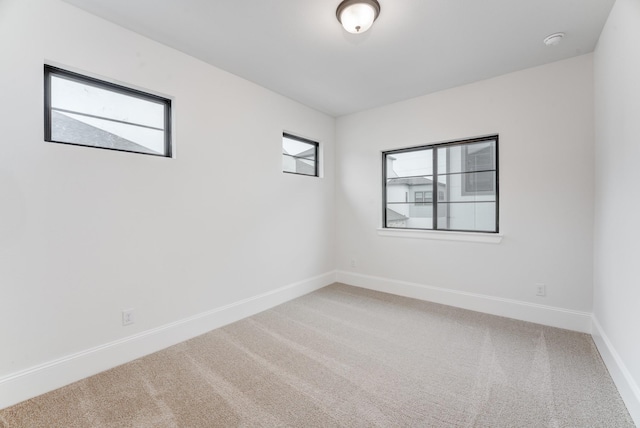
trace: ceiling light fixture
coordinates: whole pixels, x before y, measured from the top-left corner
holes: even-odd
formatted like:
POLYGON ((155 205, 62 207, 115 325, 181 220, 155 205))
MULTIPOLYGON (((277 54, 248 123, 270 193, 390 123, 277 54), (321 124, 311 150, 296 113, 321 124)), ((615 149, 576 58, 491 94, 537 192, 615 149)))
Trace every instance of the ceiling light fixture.
POLYGON ((565 36, 565 33, 561 32, 560 32, 549 35, 543 41, 545 45, 550 46, 554 46, 558 45, 565 36))
POLYGON ((363 33, 369 29, 377 18, 380 12, 380 5, 377 0, 343 0, 337 8, 336 15, 338 20, 347 32, 357 34, 363 33))

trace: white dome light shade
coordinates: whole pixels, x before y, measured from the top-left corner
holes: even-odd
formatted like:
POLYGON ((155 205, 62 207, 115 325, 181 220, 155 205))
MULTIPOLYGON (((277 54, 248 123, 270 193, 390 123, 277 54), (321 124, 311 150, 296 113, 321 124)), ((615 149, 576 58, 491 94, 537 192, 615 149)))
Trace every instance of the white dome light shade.
POLYGON ((543 41, 544 44, 548 46, 555 46, 559 44, 565 36, 565 33, 561 32, 560 32, 549 35, 543 41))
POLYGON ((380 9, 379 3, 375 0, 344 0, 338 7, 336 14, 338 19, 346 30, 351 33, 358 34, 362 33, 368 30, 378 16, 380 9))

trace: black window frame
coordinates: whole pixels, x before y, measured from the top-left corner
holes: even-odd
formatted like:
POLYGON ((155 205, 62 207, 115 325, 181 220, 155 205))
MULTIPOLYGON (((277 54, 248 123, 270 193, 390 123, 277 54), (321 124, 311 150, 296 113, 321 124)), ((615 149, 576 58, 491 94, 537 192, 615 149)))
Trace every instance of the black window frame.
MULTIPOLYGON (((282 133, 282 139, 286 138, 308 144, 314 147, 314 174, 308 174, 297 172, 290 171, 286 171, 283 169, 282 173, 312 177, 319 177, 319 147, 320 143, 309 139, 285 132, 282 133)), ((308 160, 308 158, 303 157, 299 157, 283 152, 282 155, 285 156, 289 156, 295 159, 299 158, 308 160)))
MULTIPOLYGON (((385 151, 382 152, 382 224, 383 229, 403 230, 419 230, 424 231, 485 233, 498 234, 500 230, 499 223, 499 186, 499 134, 494 134, 480 137, 429 144, 385 151), (462 162, 465 162, 465 155, 469 144, 485 142, 488 141, 495 141, 495 148, 494 169, 489 170, 473 171, 473 173, 480 172, 495 172, 495 230, 490 231, 482 230, 449 229, 438 227, 438 204, 441 202, 450 203, 455 203, 450 201, 442 201, 440 198, 440 191, 437 187, 438 165, 437 149, 449 146, 461 146, 462 158, 462 162), (432 205, 432 228, 423 228, 391 227, 387 226, 387 211, 388 207, 387 200, 387 166, 388 168, 387 156, 392 156, 395 154, 411 152, 432 149, 432 176, 437 179, 432 179, 432 195, 438 195, 437 199, 432 197, 430 202, 419 204, 414 201, 414 205, 432 205)), ((462 197, 470 194, 465 188, 465 179, 462 180, 463 190, 462 197)), ((454 174, 465 174, 464 163, 461 172, 454 174)), ((456 203, 472 203, 474 202, 454 202, 456 203)), ((447 173, 448 176, 453 173, 447 173)))
MULTIPOLYGON (((170 99, 129 87, 99 79, 51 65, 44 64, 44 140, 48 142, 115 151, 170 158, 172 157, 172 103, 170 99), (65 141, 57 141, 52 138, 52 119, 51 114, 52 110, 51 103, 51 76, 59 76, 65 79, 92 86, 109 91, 137 98, 143 100, 161 104, 164 106, 164 129, 153 128, 164 132, 164 153, 152 153, 113 147, 108 147, 97 145, 91 145, 65 141)), ((137 126, 143 126, 138 124, 123 122, 130 125, 137 126)), ((74 114, 83 114, 79 111, 74 114)), ((115 122, 121 121, 113 120, 115 122)))

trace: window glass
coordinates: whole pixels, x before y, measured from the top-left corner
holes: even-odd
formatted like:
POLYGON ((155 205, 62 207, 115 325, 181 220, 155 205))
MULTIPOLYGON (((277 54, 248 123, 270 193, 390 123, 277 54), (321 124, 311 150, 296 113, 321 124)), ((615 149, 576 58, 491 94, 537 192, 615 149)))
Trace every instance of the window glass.
POLYGON ((423 176, 421 177, 403 177, 389 178, 387 179, 386 192, 387 202, 391 203, 408 202, 424 202, 423 197, 423 191, 430 188, 432 185, 432 176, 423 176))
POLYGON ((398 204, 389 204, 386 209, 386 227, 393 228, 408 228, 431 229, 433 226, 433 206, 430 204, 422 204, 400 203, 398 204))
POLYGON ((438 147, 438 170, 439 174, 481 171, 495 170, 495 157, 496 140, 489 140, 487 141, 438 147))
POLYGON ((387 156, 387 177, 411 177, 431 175, 433 174, 432 156, 432 150, 415 150, 413 151, 402 152, 387 156))
POLYGON ((481 203, 444 203, 438 204, 438 229, 452 230, 493 232, 495 227, 494 221, 496 212, 496 202, 483 202, 481 203))

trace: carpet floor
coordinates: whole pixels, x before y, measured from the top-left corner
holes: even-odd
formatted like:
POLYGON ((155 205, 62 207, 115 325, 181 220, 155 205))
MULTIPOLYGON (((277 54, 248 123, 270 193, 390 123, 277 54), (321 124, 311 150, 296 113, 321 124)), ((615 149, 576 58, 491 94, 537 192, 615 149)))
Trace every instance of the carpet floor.
POLYGON ((169 348, 0 411, 1 428, 48 427, 382 427, 634 427, 632 421, 589 335, 538 325, 342 285, 336 284, 169 348))

